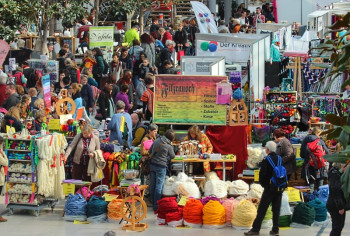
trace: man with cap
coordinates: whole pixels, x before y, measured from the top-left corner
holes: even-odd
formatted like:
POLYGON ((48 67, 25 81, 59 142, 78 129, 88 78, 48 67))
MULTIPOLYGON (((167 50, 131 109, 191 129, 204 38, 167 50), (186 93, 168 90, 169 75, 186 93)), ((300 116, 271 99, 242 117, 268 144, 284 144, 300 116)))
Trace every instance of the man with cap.
POLYGON ((134 25, 133 27, 125 32, 124 41, 124 42, 128 44, 129 47, 133 45, 133 40, 138 39, 136 40, 140 41, 139 32, 138 33, 139 29, 139 25, 134 25))

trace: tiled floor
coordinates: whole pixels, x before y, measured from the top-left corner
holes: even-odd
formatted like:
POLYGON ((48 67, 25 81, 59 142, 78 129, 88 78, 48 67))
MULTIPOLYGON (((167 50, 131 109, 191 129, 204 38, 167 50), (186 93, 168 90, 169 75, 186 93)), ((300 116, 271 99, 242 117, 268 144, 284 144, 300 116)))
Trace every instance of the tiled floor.
MULTIPOLYGON (((9 221, 5 223, 0 223, 0 235, 13 236, 21 235, 32 236, 45 236, 49 235, 56 236, 72 235, 97 236, 102 236, 108 231, 114 231, 118 235, 150 235, 155 236, 159 235, 170 236, 174 235, 208 236, 243 235, 243 231, 236 230, 231 228, 227 228, 214 230, 206 229, 178 229, 165 226, 158 226, 155 222, 155 217, 152 211, 149 208, 148 218, 142 221, 149 224, 149 228, 145 231, 141 233, 126 232, 122 230, 122 226, 116 223, 90 224, 74 224, 71 222, 64 221, 62 215, 63 206, 61 204, 55 208, 53 212, 49 209, 42 210, 39 217, 35 217, 32 212, 23 210, 15 210, 14 215, 3 214, 9 221)), ((285 236, 294 236, 298 235, 309 236, 310 235, 325 236, 330 234, 330 222, 325 229, 320 233, 321 226, 304 229, 289 229, 280 231, 280 235, 285 236)), ((345 228, 342 235, 350 235, 350 218, 348 217, 345 228)), ((260 235, 269 235, 269 230, 261 230, 260 235)), ((0 214, 4 209, 4 205, 0 205, 0 214)))

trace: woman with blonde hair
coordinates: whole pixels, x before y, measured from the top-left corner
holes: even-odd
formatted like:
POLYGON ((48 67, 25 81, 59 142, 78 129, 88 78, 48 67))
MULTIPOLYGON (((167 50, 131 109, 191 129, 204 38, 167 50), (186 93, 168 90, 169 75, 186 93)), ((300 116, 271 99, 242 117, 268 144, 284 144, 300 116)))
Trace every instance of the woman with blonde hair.
POLYGON ((301 177, 305 179, 311 190, 313 193, 315 186, 315 181, 318 187, 323 185, 324 177, 327 177, 327 171, 325 163, 326 161, 321 157, 324 155, 330 153, 325 143, 321 138, 322 130, 318 127, 314 127, 309 135, 305 137, 302 143, 300 151, 300 155, 304 160, 304 162, 302 170, 301 177))
MULTIPOLYGON (((194 125, 189 128, 187 136, 184 139, 184 141, 193 140, 197 140, 202 147, 201 150, 202 153, 211 154, 213 150, 213 147, 209 139, 206 134, 202 133, 198 126, 196 125, 194 125)), ((209 172, 210 170, 210 166, 209 162, 204 162, 203 164, 204 172, 209 172)))
POLYGON ((6 133, 6 126, 9 126, 15 128, 15 131, 18 132, 22 130, 22 126, 21 119, 22 114, 21 103, 16 106, 11 107, 5 115, 2 121, 1 125, 1 129, 3 133, 6 133))
POLYGON ((76 110, 74 115, 73 116, 74 120, 76 117, 78 109, 83 107, 83 103, 81 95, 81 91, 83 84, 73 83, 70 88, 69 91, 71 95, 71 96, 74 101, 76 105, 76 110))

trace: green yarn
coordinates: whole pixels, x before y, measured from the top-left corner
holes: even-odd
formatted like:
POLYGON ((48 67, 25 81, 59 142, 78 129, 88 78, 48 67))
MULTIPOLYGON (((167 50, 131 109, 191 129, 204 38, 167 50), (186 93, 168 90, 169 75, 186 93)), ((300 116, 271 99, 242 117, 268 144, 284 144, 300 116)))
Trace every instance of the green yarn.
POLYGON ((291 215, 283 215, 285 216, 280 216, 279 219, 279 226, 282 227, 289 227, 291 223, 291 215))
POLYGON ((315 217, 316 213, 314 208, 303 202, 301 202, 295 207, 294 212, 292 218, 292 222, 295 223, 311 226, 314 221, 315 221, 315 217))
POLYGON ((264 221, 269 220, 271 220, 273 215, 272 214, 272 209, 271 204, 268 208, 264 218, 264 221))
POLYGON ((316 199, 307 203, 310 206, 314 208, 316 213, 315 217, 315 221, 320 222, 322 222, 326 220, 327 218, 327 213, 326 204, 321 201, 320 199, 316 198, 316 199))

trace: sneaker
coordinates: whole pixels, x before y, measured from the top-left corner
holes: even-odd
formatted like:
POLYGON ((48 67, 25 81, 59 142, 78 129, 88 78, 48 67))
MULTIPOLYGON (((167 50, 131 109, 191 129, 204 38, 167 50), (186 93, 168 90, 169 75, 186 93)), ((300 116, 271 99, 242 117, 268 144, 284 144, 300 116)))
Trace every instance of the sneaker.
POLYGON ((277 236, 279 236, 279 232, 275 232, 271 230, 270 233, 270 235, 277 236))
POLYGON ((259 232, 256 232, 251 230, 247 232, 244 232, 244 235, 259 235, 259 232))

